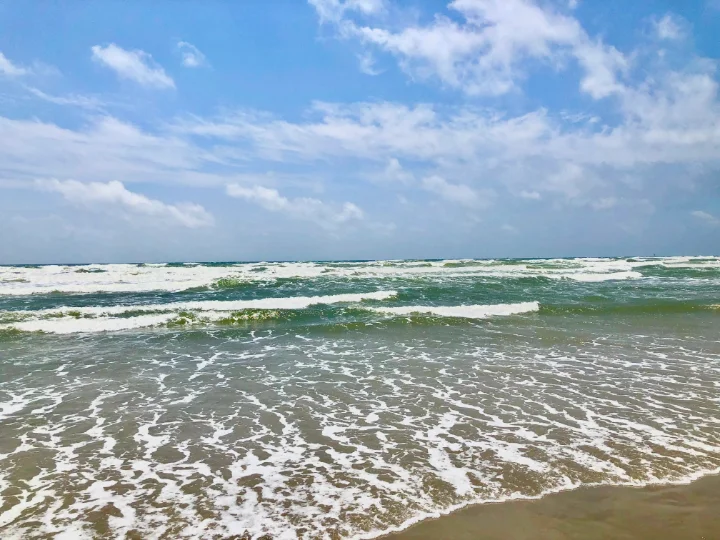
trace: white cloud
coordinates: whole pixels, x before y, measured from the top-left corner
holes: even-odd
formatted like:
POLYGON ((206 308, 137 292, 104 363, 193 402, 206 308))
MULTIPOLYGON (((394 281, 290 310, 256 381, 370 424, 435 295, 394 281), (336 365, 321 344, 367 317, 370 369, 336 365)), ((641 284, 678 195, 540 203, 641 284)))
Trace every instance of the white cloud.
POLYGON ((226 191, 229 196, 246 200, 254 203, 269 211, 281 213, 291 218, 312 221, 325 228, 332 229, 344 223, 356 220, 362 220, 364 215, 361 209, 354 204, 347 202, 338 208, 328 205, 317 199, 304 197, 292 199, 285 198, 275 189, 258 186, 246 187, 235 184, 227 185, 226 191))
POLYGON ((36 178, 73 178, 80 181, 108 181, 121 178, 126 182, 182 183, 200 185, 213 185, 224 184, 233 179, 231 174, 207 174, 204 169, 208 164, 222 162, 222 158, 199 148, 187 141, 173 135, 149 133, 132 124, 110 116, 98 116, 74 129, 65 128, 53 123, 35 120, 18 120, 0 116, 0 137, 4 141, 0 148, 0 177, 29 181, 36 178))
MULTIPOLYGON (((413 182, 414 178, 413 174, 403 168, 399 161, 395 158, 391 158, 384 170, 378 177, 382 180, 404 184, 409 184, 413 182)), ((377 177, 374 174, 373 178, 377 177)))
POLYGON ((608 196, 628 196, 612 188, 631 176, 635 186, 650 186, 662 181, 677 182, 678 175, 668 173, 662 180, 657 176, 670 165, 681 168, 689 176, 700 167, 720 170, 720 107, 717 82, 713 79, 711 67, 699 67, 687 72, 662 72, 633 87, 628 87, 618 96, 615 125, 607 125, 594 119, 586 121, 567 120, 567 110, 555 116, 544 108, 515 117, 490 109, 379 102, 346 104, 316 103, 301 122, 289 122, 270 116, 247 112, 229 113, 214 119, 191 119, 174 126, 178 133, 195 137, 225 140, 239 145, 250 144, 257 156, 270 161, 328 163, 345 168, 351 159, 352 169, 357 170, 359 160, 374 164, 366 174, 388 179, 431 172, 451 183, 467 183, 471 189, 475 188, 467 178, 483 178, 487 187, 505 189, 529 199, 554 194, 583 205, 608 196), (386 168, 384 174, 377 174, 377 163, 386 168))
POLYGON ((720 105, 717 98, 718 86, 708 73, 683 73, 671 72, 623 93, 620 111, 621 121, 616 125, 567 124, 543 109, 517 116, 509 116, 490 109, 436 107, 430 104, 408 105, 396 103, 357 103, 352 105, 317 103, 303 121, 292 123, 265 115, 242 113, 228 114, 214 120, 196 119, 175 126, 178 132, 203 137, 210 136, 233 141, 250 141, 262 156, 275 160, 316 160, 345 157, 387 162, 390 158, 446 165, 454 163, 484 168, 491 164, 513 166, 525 161, 530 175, 535 168, 529 162, 553 164, 546 172, 555 175, 564 166, 566 181, 576 179, 584 172, 578 169, 588 166, 605 166, 623 168, 653 164, 719 163, 720 159, 720 105))
POLYGON ((374 76, 380 75, 383 72, 375 67, 375 60, 372 54, 368 52, 364 52, 358 55, 359 64, 359 68, 361 72, 367 75, 374 76))
POLYGON ((131 80, 145 87, 164 88, 174 88, 175 84, 172 78, 166 74, 163 68, 154 62, 151 55, 141 50, 128 51, 112 43, 104 47, 98 45, 92 46, 92 58, 96 61, 115 71, 120 78, 131 80))
MULTIPOLYGON (((597 98, 605 97, 620 88, 615 76, 626 67, 626 60, 620 52, 596 39, 591 39, 574 17, 556 11, 549 5, 540 6, 533 0, 453 0, 447 8, 460 18, 437 14, 432 22, 426 25, 412 23, 399 27, 384 27, 379 24, 364 24, 357 21, 353 11, 334 9, 332 18, 317 6, 317 0, 310 0, 316 7, 322 21, 335 21, 341 36, 356 39, 367 45, 396 56, 402 69, 416 79, 438 78, 445 86, 460 89, 470 95, 499 95, 511 91, 524 76, 526 60, 534 60, 557 66, 561 64, 568 53, 575 57, 586 72, 580 88, 597 98)), ((327 1, 322 3, 337 4, 327 1)))
POLYGON ((206 211, 202 206, 191 203, 182 203, 175 205, 170 205, 134 192, 127 190, 121 182, 113 181, 105 183, 97 182, 84 183, 73 180, 65 180, 49 179, 35 181, 36 187, 41 190, 59 193, 68 201, 74 204, 98 211, 113 209, 120 211, 125 217, 142 216, 161 220, 176 223, 189 228, 195 228, 211 226, 214 222, 213 216, 206 211))
MULTIPOLYGON (((293 181, 296 188, 333 182, 373 179, 400 182, 412 201, 411 189, 430 189, 448 199, 474 200, 451 194, 464 187, 475 193, 479 204, 486 200, 482 189, 533 199, 591 207, 594 201, 616 196, 626 207, 643 189, 666 193, 700 175, 720 170, 720 102, 712 65, 691 61, 682 71, 655 71, 645 80, 625 88, 608 108, 611 124, 563 111, 554 114, 544 108, 515 116, 499 110, 462 105, 407 104, 387 102, 352 103, 316 103, 295 122, 256 111, 226 111, 215 117, 183 117, 162 125, 142 128, 111 116, 97 115, 73 128, 34 119, 23 120, 0 117, 0 177, 19 182, 48 177, 71 178, 84 182, 105 182, 119 178, 128 185, 133 182, 178 183, 209 186, 272 184, 282 190, 293 181), (272 171, 277 165, 293 172, 271 180, 258 178, 258 171, 272 171), (437 181, 414 181, 436 175, 450 188, 437 181), (633 178, 634 193, 629 193, 626 178, 633 178)), ((329 205, 335 215, 343 212, 329 205)))
POLYGON ((625 88, 617 79, 618 73, 626 71, 629 65, 623 54, 613 47, 605 45, 600 42, 591 42, 587 41, 576 46, 573 53, 580 64, 586 70, 580 85, 581 90, 589 94, 595 99, 605 98, 615 93, 621 93, 625 88))
POLYGON ((179 41, 177 46, 182 56, 182 62, 184 66, 192 68, 201 67, 206 65, 206 56, 196 47, 189 42, 179 41))
POLYGON ((9 60, 1 51, 0 53, 0 74, 11 77, 15 77, 25 75, 29 73, 29 70, 16 65, 9 60))
POLYGON ((32 94, 42 100, 62 106, 74 106, 91 110, 96 110, 102 108, 104 102, 93 96, 74 95, 62 96, 57 96, 48 94, 36 88, 28 87, 27 90, 32 94))
POLYGON ((126 182, 180 183, 211 186, 265 184, 249 177, 273 169, 273 163, 304 167, 304 186, 337 178, 397 181, 411 189, 424 187, 413 179, 436 175, 449 183, 478 191, 477 178, 483 178, 483 187, 531 199, 561 197, 584 205, 609 196, 632 198, 614 187, 630 176, 639 187, 676 182, 679 177, 691 178, 695 172, 720 170, 720 108, 717 83, 710 68, 699 66, 687 72, 661 72, 622 93, 613 112, 619 119, 615 125, 569 120, 567 110, 555 115, 541 108, 515 117, 494 109, 380 102, 347 104, 317 103, 294 123, 265 113, 252 111, 224 112, 216 117, 186 117, 150 130, 110 116, 97 116, 72 129, 48 122, 0 117, 0 178, 25 179, 56 177, 88 182, 121 179, 126 182), (676 169, 671 175, 668 164, 676 169))
POLYGON ((658 38, 666 40, 675 40, 682 39, 684 36, 682 20, 678 17, 670 13, 668 13, 660 19, 654 21, 654 27, 658 38))
POLYGON ((440 176, 435 175, 424 178, 422 182, 422 187, 428 191, 438 195, 443 199, 455 203, 470 207, 474 207, 487 202, 482 200, 476 191, 466 185, 450 183, 440 176))
POLYGON ((720 225, 720 218, 717 217, 707 212, 701 210, 697 210, 692 212, 691 211, 691 215, 707 224, 712 226, 716 226, 720 225))
POLYGON ((354 12, 366 15, 376 14, 382 12, 385 7, 385 0, 307 0, 316 10, 321 22, 337 22, 348 12, 354 12))
POLYGON ((545 191, 560 194, 566 199, 577 199, 590 190, 593 185, 594 180, 588 171, 588 166, 570 161, 556 164, 553 170, 547 172, 542 180, 537 187, 545 191))

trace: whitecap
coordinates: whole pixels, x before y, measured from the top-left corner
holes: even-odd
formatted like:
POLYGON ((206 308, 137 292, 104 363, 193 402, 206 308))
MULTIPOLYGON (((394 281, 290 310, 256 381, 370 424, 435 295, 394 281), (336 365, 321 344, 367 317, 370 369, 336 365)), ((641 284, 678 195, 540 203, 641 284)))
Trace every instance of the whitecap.
POLYGON ((266 310, 302 310, 314 305, 345 303, 354 303, 370 300, 386 300, 395 296, 397 291, 375 291, 377 292, 344 294, 309 297, 288 297, 230 301, 198 301, 140 305, 95 306, 72 308, 67 307, 43 310, 15 312, 33 316, 33 319, 4 325, 0 325, 0 329, 14 329, 22 331, 64 334, 73 333, 89 333, 128 330, 165 324, 176 318, 183 312, 192 312, 209 321, 216 321, 225 317, 234 312, 253 309, 266 310), (138 312, 146 314, 129 317, 123 315, 138 312))
POLYGON ((537 301, 511 304, 481 305, 441 306, 414 306, 392 307, 383 307, 373 308, 374 311, 392 314, 401 316, 423 314, 444 317, 476 319, 482 319, 494 316, 506 316, 533 312, 537 312, 541 305, 537 301))

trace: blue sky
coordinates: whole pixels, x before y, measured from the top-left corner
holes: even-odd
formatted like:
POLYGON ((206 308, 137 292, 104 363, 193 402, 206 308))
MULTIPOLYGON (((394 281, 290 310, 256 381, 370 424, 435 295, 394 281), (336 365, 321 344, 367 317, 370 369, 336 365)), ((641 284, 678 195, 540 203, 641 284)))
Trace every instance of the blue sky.
POLYGON ((720 1, 460 0, 293 0, 218 2, 157 2, 8 2, 0 4, 0 263, 217 260, 587 256, 645 254, 718 254, 720 250, 720 109, 717 62, 720 52, 720 1))

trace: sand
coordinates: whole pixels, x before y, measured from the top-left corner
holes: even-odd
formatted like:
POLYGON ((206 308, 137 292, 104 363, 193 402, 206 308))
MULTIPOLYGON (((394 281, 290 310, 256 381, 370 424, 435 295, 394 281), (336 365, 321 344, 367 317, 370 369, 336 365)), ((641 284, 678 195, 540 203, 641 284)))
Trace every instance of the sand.
POLYGON ((464 540, 608 540, 656 540, 661 539, 686 540, 720 540, 720 476, 710 476, 688 485, 656 486, 642 488, 620 487, 591 487, 550 495, 538 500, 472 506, 441 518, 422 522, 402 532, 384 537, 385 540, 436 540, 441 539, 464 540))

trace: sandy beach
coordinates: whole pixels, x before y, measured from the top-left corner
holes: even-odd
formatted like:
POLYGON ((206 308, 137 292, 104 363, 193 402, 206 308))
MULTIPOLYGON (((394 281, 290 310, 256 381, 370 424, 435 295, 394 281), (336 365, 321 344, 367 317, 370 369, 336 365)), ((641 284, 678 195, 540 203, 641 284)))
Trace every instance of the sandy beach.
POLYGON ((441 518, 422 522, 400 533, 384 536, 384 540, 433 540, 442 539, 465 540, 564 540, 577 539, 653 540, 662 539, 685 540, 708 540, 720 538, 720 476, 710 476, 687 485, 655 486, 642 488, 622 487, 591 487, 550 495, 538 500, 522 501, 472 506, 441 518))

